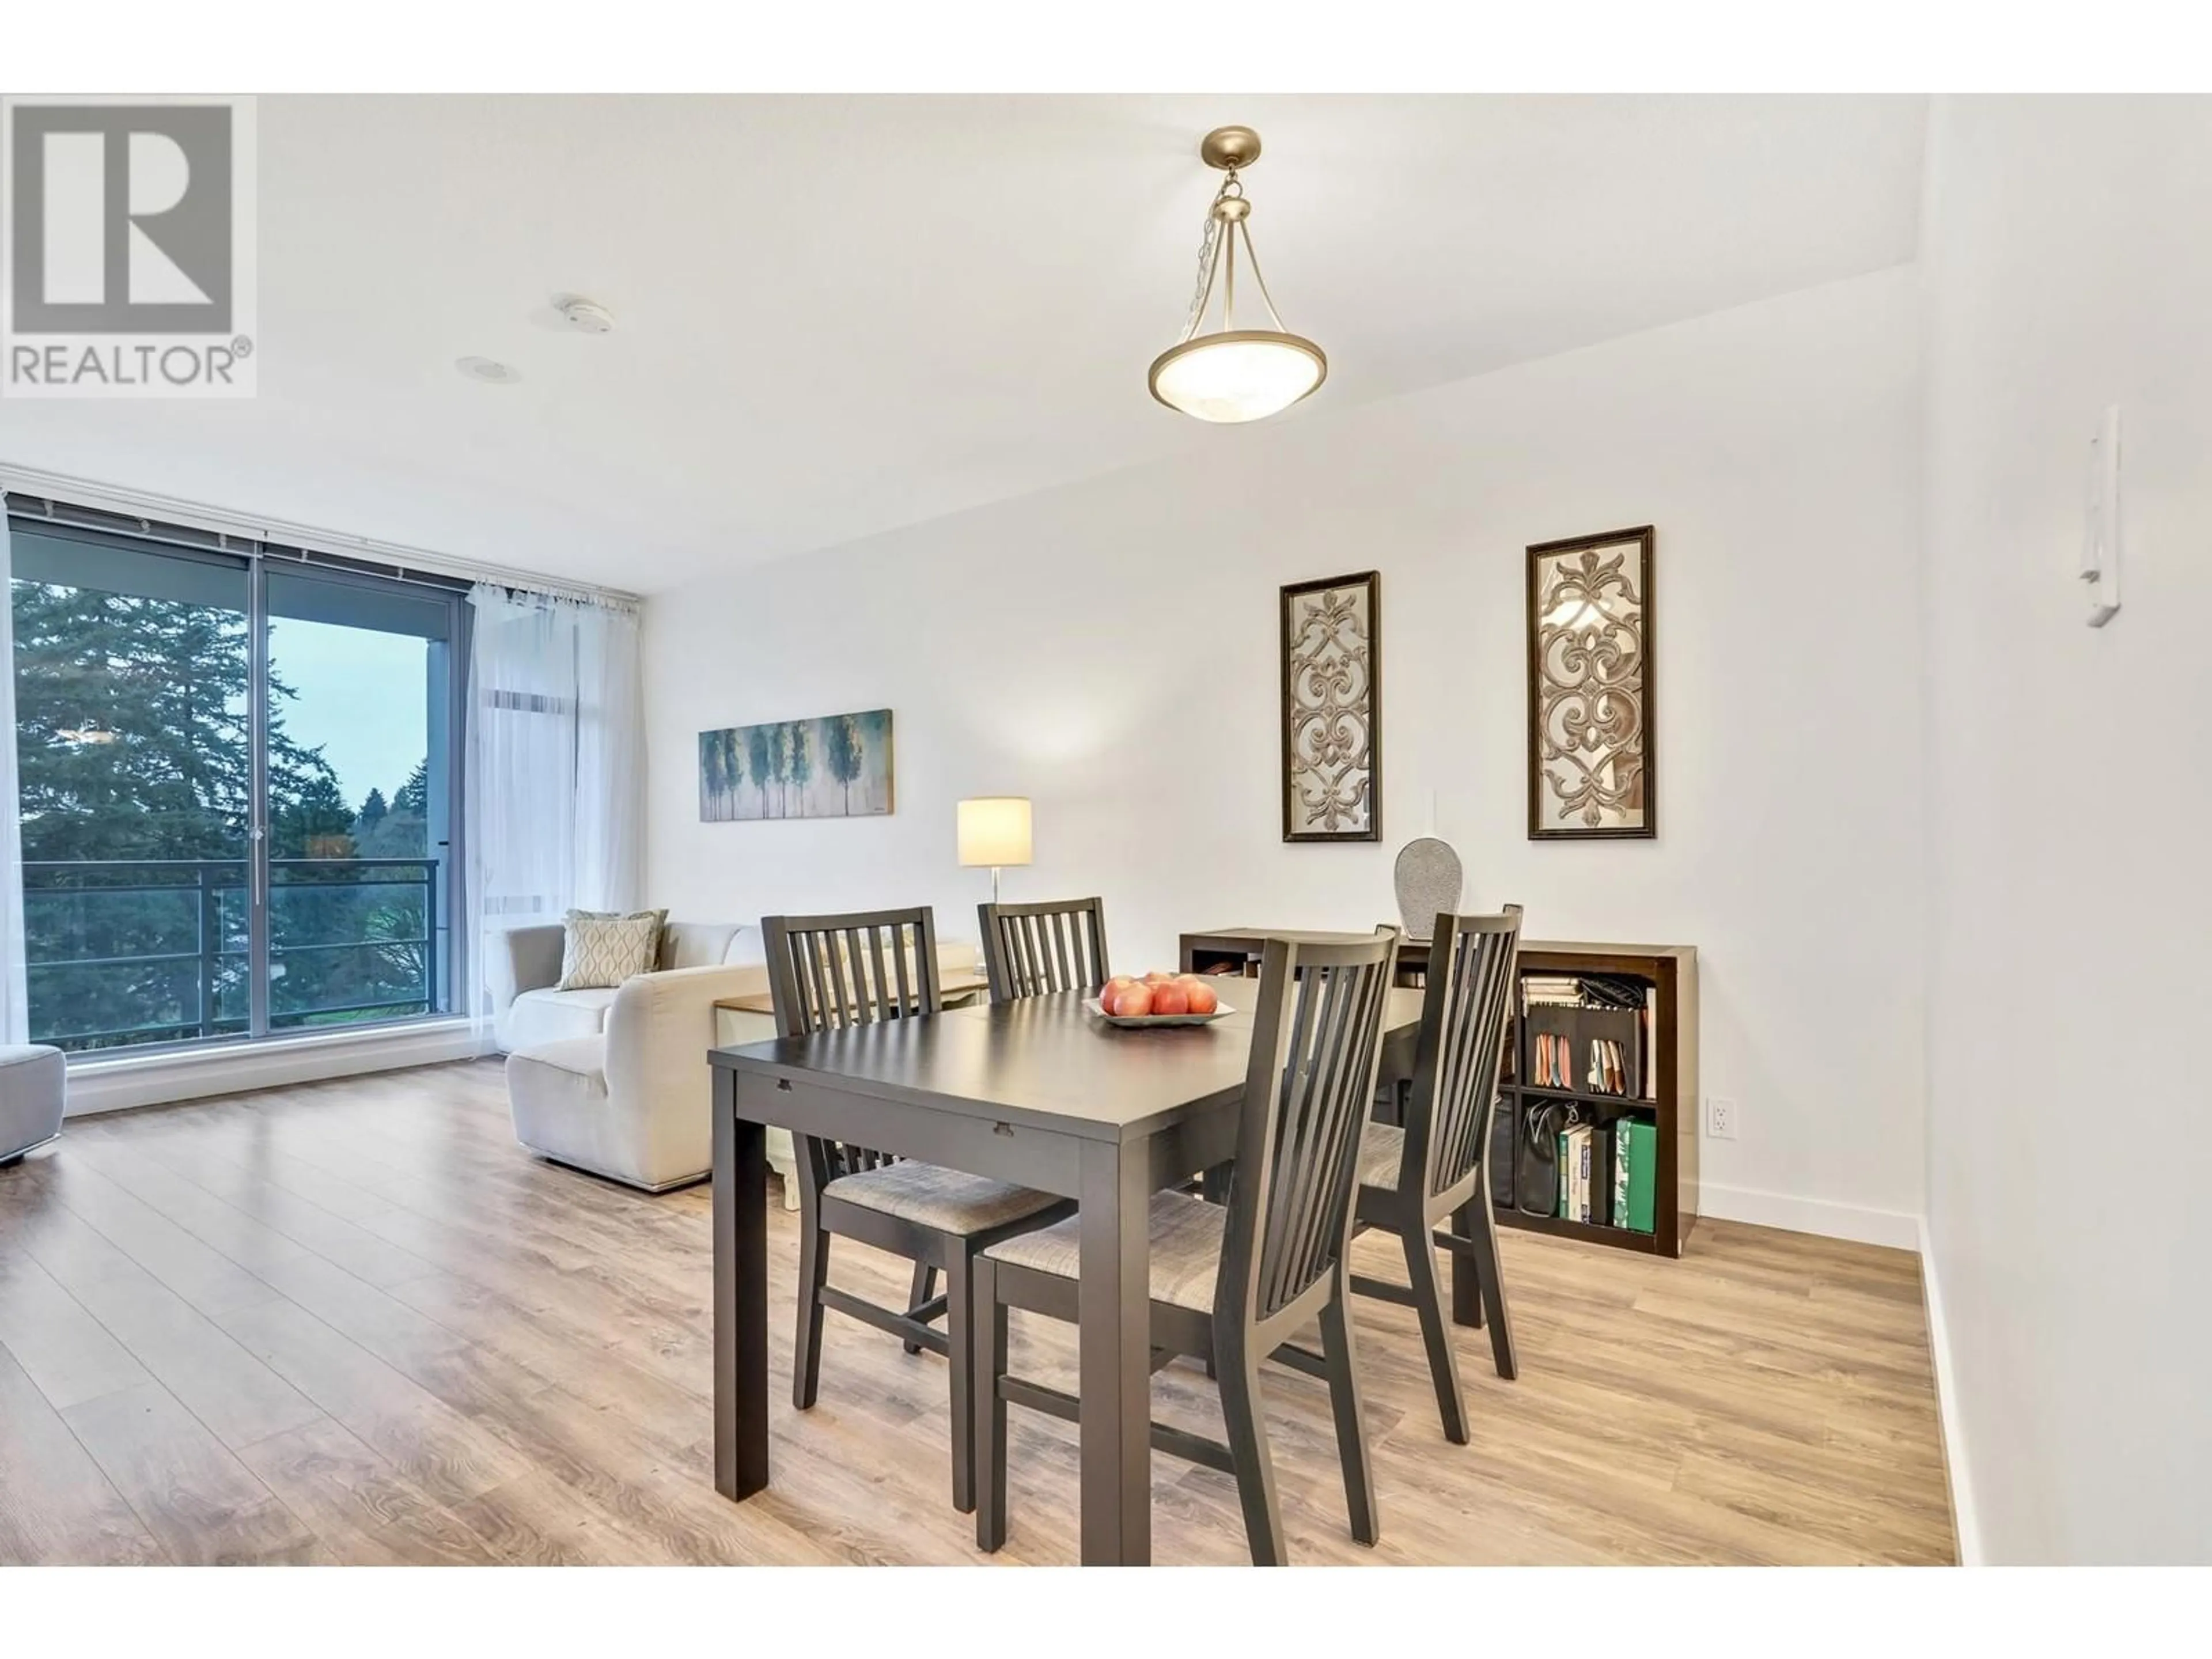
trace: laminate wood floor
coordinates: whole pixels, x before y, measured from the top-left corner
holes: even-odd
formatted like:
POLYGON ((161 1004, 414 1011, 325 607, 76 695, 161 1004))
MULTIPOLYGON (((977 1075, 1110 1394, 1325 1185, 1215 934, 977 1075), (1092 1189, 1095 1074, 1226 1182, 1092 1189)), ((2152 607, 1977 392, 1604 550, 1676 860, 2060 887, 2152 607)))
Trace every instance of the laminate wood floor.
MULTIPOLYGON (((390 1073, 73 1123, 59 1144, 0 1174, 0 1563, 1066 1563, 1075 1559, 1078 1461, 1073 1427, 1013 1412, 1010 1547, 986 1559, 949 1501, 944 1362, 831 1315, 817 1408, 789 1409, 790 1319, 772 1322, 773 1489, 736 1506, 711 1489, 708 1195, 705 1188, 650 1198, 533 1160, 511 1139, 499 1066, 489 1061, 390 1073)), ((1411 1310, 1362 1300, 1357 1316, 1383 1533, 1373 1551, 1349 1540, 1324 1385, 1271 1367, 1265 1389, 1291 1558, 1299 1563, 1933 1563, 1954 1559, 1917 1265, 1911 1254, 1706 1221, 1677 1262, 1509 1231, 1503 1245, 1522 1363, 1517 1383, 1495 1377, 1484 1332, 1456 1332, 1475 1437, 1465 1449, 1443 1441, 1411 1310)), ((1246 1558, 1233 1482, 1162 1456, 1153 1464, 1156 1560, 1234 1564, 1246 1558)), ((1015 1369, 1072 1388, 1073 1330, 1015 1315, 1015 1369)), ((1157 1414, 1218 1435, 1216 1401, 1200 1370, 1181 1361, 1155 1378, 1157 1414)), ((889 1303, 905 1290, 906 1266, 840 1239, 831 1280, 889 1303)), ((775 1299, 792 1306, 797 1218, 771 1209, 775 1299)), ((1391 1243, 1361 1243, 1362 1270, 1396 1279, 1391 1243)))

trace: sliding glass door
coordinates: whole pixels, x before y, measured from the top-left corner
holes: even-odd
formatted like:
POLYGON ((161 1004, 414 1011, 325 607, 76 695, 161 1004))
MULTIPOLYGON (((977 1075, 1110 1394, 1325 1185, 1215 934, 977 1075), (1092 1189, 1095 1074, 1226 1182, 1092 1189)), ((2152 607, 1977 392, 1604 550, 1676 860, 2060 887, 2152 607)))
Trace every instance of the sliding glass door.
POLYGON ((454 927, 462 599, 445 587, 314 566, 260 549, 246 553, 19 515, 13 517, 15 664, 31 1038, 79 1052, 204 1042, 425 1017, 451 1009, 460 930, 454 927))
POLYGON ((367 579, 271 567, 267 574, 269 940, 266 972, 268 1024, 272 1030, 420 1015, 446 1008, 451 980, 444 963, 453 909, 444 887, 450 866, 452 653, 456 627, 453 599, 367 579))

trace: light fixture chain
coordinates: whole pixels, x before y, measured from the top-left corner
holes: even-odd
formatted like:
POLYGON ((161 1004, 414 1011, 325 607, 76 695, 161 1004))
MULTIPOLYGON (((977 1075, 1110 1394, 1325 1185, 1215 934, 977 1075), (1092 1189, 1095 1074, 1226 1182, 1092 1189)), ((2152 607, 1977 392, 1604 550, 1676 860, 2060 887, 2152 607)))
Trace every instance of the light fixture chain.
POLYGON ((1194 336, 1202 322, 1210 297, 1218 252, 1220 222, 1209 208, 1204 228, 1194 289, 1185 325, 1181 338, 1187 341, 1194 336))

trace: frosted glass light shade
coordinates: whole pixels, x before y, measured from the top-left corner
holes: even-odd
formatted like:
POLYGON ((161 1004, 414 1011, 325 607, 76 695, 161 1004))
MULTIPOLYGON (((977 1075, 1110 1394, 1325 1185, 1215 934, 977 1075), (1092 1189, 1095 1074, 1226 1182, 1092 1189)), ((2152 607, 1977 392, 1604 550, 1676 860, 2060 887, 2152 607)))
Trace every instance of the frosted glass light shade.
POLYGON ((1164 353, 1152 365, 1150 378, 1153 395, 1162 403, 1194 417, 1218 423, 1240 423, 1273 416, 1313 392, 1327 376, 1327 362, 1319 348, 1299 336, 1274 331, 1243 330, 1200 335, 1164 353))
POLYGON ((1031 803, 1028 798, 995 797, 963 799, 957 804, 958 862, 964 866, 1016 866, 1030 865, 1032 857, 1031 803))

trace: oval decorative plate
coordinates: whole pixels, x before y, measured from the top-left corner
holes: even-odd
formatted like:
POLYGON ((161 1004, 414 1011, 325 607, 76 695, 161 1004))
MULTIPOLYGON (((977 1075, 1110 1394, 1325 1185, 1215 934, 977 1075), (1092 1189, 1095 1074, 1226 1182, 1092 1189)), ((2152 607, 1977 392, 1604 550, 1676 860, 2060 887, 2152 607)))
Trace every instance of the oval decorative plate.
POLYGON ((1225 1003, 1218 1003, 1212 1012, 1202 1015, 1191 1013, 1127 1017, 1107 1013, 1097 998, 1085 998, 1081 1005, 1086 1012, 1110 1025, 1125 1028, 1167 1027, 1206 1024, 1237 1011, 1225 1003))

